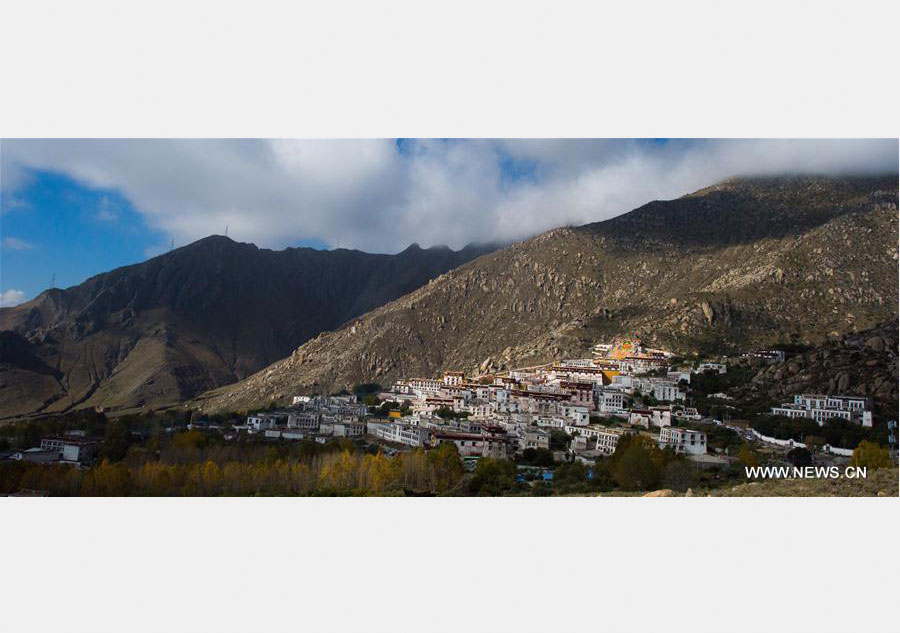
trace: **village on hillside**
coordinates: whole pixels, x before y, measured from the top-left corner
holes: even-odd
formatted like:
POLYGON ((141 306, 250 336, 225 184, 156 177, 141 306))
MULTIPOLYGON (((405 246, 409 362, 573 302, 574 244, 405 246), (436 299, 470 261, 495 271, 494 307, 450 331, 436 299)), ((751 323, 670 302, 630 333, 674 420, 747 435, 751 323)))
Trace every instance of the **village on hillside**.
POLYGON ((753 350, 738 356, 687 360, 666 350, 647 348, 637 336, 594 345, 589 358, 565 359, 536 366, 498 371, 445 371, 440 377, 405 377, 388 386, 361 383, 352 390, 328 395, 294 395, 287 404, 253 412, 209 415, 173 411, 110 420, 97 411, 20 423, 10 429, 0 461, 14 467, 0 471, 0 490, 18 494, 221 494, 301 494, 364 491, 377 494, 560 494, 646 490, 662 484, 683 492, 694 486, 720 491, 757 477, 748 470, 762 466, 838 468, 869 464, 889 465, 896 460, 895 421, 876 419, 872 399, 855 395, 798 393, 775 405, 758 403, 756 411, 730 394, 764 369, 784 362, 788 352, 782 349, 753 350), (868 440, 890 444, 885 450, 868 440))
MULTIPOLYGON (((294 396, 291 408, 253 414, 234 429, 287 440, 314 439, 323 443, 334 437, 362 437, 382 443, 386 449, 420 448, 429 449, 451 442, 465 461, 483 458, 528 460, 540 451, 552 455, 552 462, 578 461, 588 466, 614 454, 621 438, 635 434, 651 438, 659 447, 697 463, 699 467, 722 466, 735 459, 728 446, 710 446, 708 435, 716 427, 730 429, 743 438, 787 450, 806 447, 801 440, 771 438, 732 417, 726 393, 711 394, 721 405, 719 418, 702 414, 688 396, 692 377, 727 374, 728 363, 707 361, 688 363, 667 351, 645 347, 637 337, 594 345, 591 358, 567 359, 543 365, 471 376, 462 371, 445 371, 441 377, 411 377, 398 380, 388 388, 369 395, 294 396)), ((792 401, 771 408, 771 415, 810 419, 821 426, 830 420, 843 420, 869 429, 873 425, 869 398, 843 395, 797 394, 792 401)), ((743 356, 769 363, 785 361, 784 350, 755 350, 743 356)), ((824 443, 814 448, 834 457, 849 457, 853 447, 838 447, 824 443)))

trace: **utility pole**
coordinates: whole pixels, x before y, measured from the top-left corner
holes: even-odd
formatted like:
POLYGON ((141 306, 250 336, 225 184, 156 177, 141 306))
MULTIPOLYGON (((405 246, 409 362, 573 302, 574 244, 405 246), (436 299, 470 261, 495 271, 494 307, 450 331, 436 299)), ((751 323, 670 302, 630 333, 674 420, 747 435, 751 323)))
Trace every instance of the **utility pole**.
POLYGON ((889 450, 892 462, 895 463, 896 457, 896 452, 897 438, 896 433, 898 424, 896 420, 887 421, 887 426, 889 433, 888 438, 889 446, 889 450))

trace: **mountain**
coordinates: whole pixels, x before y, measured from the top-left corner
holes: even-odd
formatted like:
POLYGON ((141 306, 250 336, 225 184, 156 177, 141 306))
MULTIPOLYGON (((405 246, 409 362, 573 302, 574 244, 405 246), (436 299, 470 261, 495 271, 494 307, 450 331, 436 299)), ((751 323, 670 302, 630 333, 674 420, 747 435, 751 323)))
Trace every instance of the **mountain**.
POLYGON ((77 286, 65 290, 53 289, 22 305, 0 311, 0 417, 65 411, 74 407, 132 408, 176 403, 204 391, 242 378, 286 355, 308 339, 412 291, 437 276, 493 249, 488 246, 471 246, 457 252, 445 247, 422 249, 417 244, 396 255, 380 255, 351 250, 318 251, 304 247, 273 251, 214 235, 139 264, 124 267, 91 278, 77 286))
POLYGON ((672 201, 657 201, 610 220, 580 227, 556 229, 484 256, 443 275, 415 291, 348 323, 338 331, 320 334, 286 358, 236 384, 204 394, 192 404, 207 410, 243 410, 297 393, 330 392, 362 382, 387 383, 401 376, 433 376, 448 368, 471 370, 533 365, 566 356, 585 355, 593 343, 637 332, 646 342, 685 354, 728 353, 775 343, 814 344, 897 317, 898 285, 897 240, 897 176, 848 178, 797 177, 733 179, 672 201))
POLYGON ((763 362, 754 363, 756 371, 749 382, 730 391, 731 395, 739 399, 762 399, 770 401, 790 401, 790 396, 797 393, 813 393, 859 395, 872 398, 878 415, 896 417, 898 405, 898 321, 894 320, 863 331, 849 333, 792 356, 783 362, 770 364, 763 362))

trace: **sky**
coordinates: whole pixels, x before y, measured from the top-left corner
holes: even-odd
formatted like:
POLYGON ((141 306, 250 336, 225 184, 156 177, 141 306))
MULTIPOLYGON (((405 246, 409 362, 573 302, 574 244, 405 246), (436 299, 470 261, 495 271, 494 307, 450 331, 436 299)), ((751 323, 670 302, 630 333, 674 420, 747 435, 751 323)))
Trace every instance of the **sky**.
POLYGON ((675 198, 730 177, 789 173, 842 174, 896 173, 899 147, 896 139, 830 140, 652 139, 372 139, 368 140, 0 139, 0 307, 25 302, 49 287, 69 287, 112 268, 138 262, 215 233, 263 247, 354 248, 371 252, 396 253, 413 243, 460 248, 471 242, 517 241, 558 226, 583 224, 611 218, 653 200, 675 198))

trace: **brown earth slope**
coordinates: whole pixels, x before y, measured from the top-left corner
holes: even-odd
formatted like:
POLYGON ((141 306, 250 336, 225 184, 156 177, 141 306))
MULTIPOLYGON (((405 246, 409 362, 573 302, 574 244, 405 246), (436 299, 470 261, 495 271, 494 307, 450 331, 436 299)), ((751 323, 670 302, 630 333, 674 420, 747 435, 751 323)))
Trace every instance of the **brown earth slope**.
POLYGON ((798 177, 731 180, 673 201, 652 203, 612 220, 576 228, 557 229, 484 256, 443 275, 419 289, 347 324, 339 330, 319 335, 286 358, 236 384, 203 395, 192 404, 208 410, 242 410, 301 392, 328 392, 371 380, 384 383, 401 376, 434 375, 447 368, 467 369, 532 365, 564 356, 584 355, 593 342, 637 331, 645 341, 677 351, 731 353, 751 347, 782 342, 816 344, 846 332, 867 328, 897 317, 897 177, 880 178, 832 178, 798 177))
POLYGON ((422 249, 415 245, 396 255, 379 255, 347 250, 321 251, 298 247, 275 252, 215 235, 148 261, 98 275, 73 288, 49 290, 19 307, 0 309, 0 418, 97 406, 112 410, 177 403, 206 390, 244 378, 287 354, 310 338, 411 291, 444 272, 488 251, 490 247, 471 247, 455 252, 447 248, 422 249))

